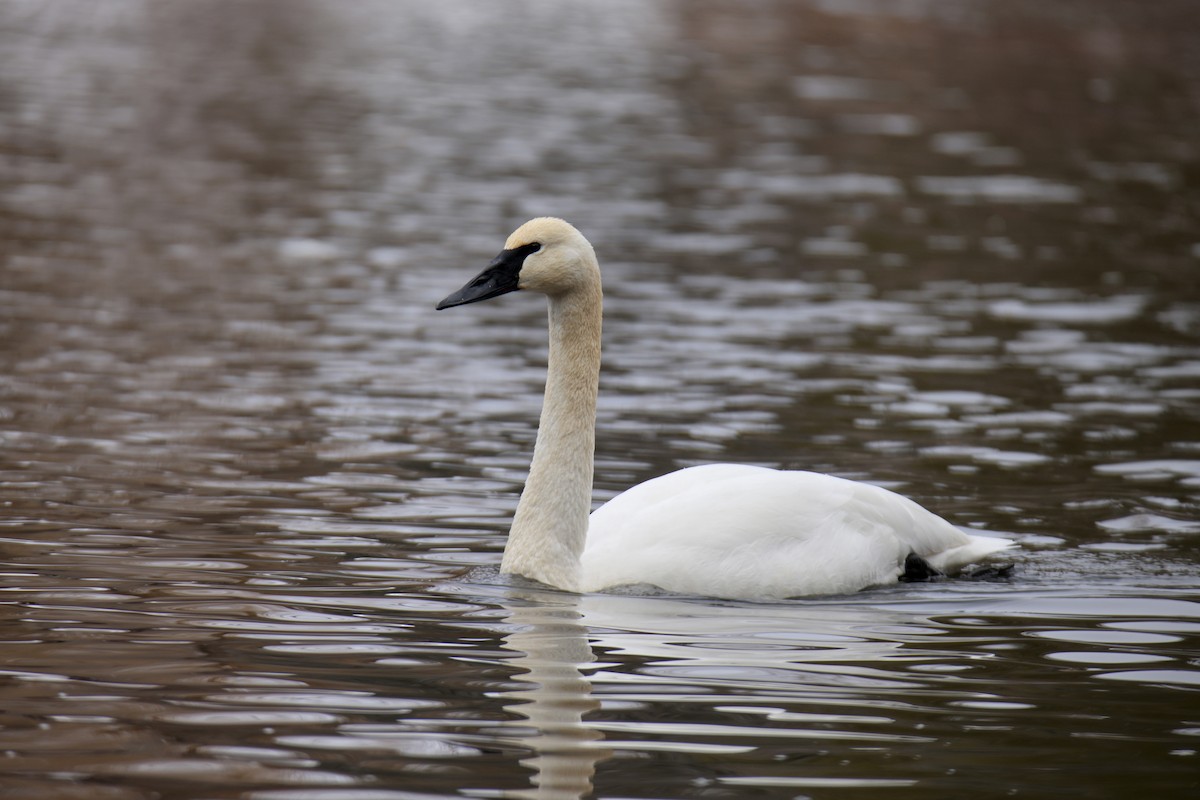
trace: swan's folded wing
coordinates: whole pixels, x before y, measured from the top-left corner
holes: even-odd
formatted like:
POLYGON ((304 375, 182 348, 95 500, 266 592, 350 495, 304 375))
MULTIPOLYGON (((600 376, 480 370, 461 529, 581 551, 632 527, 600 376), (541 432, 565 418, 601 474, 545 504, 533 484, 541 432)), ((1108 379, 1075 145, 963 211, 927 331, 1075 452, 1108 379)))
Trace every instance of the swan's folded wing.
MULTIPOLYGON (((653 584, 669 591, 725 597, 770 599, 810 594, 846 593, 895 581, 910 547, 894 533, 898 524, 911 525, 911 510, 905 507, 879 509, 879 497, 863 496, 861 484, 814 473, 786 472, 734 465, 707 465, 678 472, 641 484, 593 513, 583 560, 584 590, 597 590, 623 584, 653 584)), ((948 525, 957 546, 967 538, 948 525)), ((886 507, 892 494, 880 489, 886 507)))
POLYGON ((1015 543, 1006 539, 968 534, 906 497, 870 484, 854 483, 856 490, 855 512, 889 527, 909 552, 919 555, 940 571, 952 573, 964 566, 978 561, 998 551, 1012 547, 1015 543))
POLYGON ((969 536, 911 500, 879 487, 810 472, 787 472, 737 465, 718 464, 686 469, 638 485, 592 513, 583 561, 584 590, 593 591, 625 584, 650 584, 675 592, 744 599, 846 593, 896 581, 908 553, 918 553, 939 569, 952 570, 1011 544, 1003 540, 969 536))

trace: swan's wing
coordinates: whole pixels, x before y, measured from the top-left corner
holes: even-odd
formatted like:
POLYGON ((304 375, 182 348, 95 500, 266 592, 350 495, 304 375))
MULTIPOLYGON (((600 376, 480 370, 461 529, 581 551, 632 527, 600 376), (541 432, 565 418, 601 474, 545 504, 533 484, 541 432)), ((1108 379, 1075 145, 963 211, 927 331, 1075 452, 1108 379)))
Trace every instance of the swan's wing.
POLYGON ((584 590, 592 591, 617 585, 647 583, 676 592, 747 599, 848 592, 895 581, 909 552, 916 552, 940 568, 951 562, 935 557, 944 551, 970 551, 973 539, 910 500, 878 487, 809 472, 785 472, 748 466, 719 464, 681 470, 636 486, 593 513, 583 560, 584 590))

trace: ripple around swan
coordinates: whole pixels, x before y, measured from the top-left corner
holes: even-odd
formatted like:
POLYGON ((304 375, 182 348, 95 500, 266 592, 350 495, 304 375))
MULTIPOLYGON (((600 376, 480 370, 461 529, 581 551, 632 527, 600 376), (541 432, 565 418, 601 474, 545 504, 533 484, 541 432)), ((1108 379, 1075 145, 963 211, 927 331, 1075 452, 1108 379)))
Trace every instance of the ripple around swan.
POLYGON ((1200 670, 1126 670, 1115 672, 1104 673, 1097 676, 1103 679, 1121 681, 1132 681, 1144 684, 1186 687, 1193 687, 1200 686, 1200 670))

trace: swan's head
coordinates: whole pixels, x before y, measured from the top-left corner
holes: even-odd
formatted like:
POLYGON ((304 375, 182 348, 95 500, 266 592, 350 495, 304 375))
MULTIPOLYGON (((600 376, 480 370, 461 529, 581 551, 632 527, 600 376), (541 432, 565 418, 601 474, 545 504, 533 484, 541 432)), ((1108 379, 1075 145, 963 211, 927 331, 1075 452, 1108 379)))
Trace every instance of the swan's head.
POLYGON ((518 290, 529 290, 552 296, 560 296, 586 286, 599 286, 599 275, 594 252, 589 242, 575 227, 560 219, 546 217, 526 222, 510 235, 503 249, 482 272, 460 289, 438 303, 437 310, 485 300, 518 290))

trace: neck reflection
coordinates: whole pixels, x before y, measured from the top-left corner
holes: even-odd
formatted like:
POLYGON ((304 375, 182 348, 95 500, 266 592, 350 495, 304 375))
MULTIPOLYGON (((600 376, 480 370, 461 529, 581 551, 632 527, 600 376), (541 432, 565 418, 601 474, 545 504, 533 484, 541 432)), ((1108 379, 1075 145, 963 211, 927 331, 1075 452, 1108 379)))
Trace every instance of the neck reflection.
POLYGON ((600 703, 592 697, 590 683, 580 669, 595 660, 587 635, 587 629, 580 623, 576 597, 556 594, 552 598, 544 596, 514 599, 507 604, 511 613, 506 621, 517 628, 504 639, 504 647, 520 654, 511 664, 524 671, 513 679, 528 686, 503 695, 515 701, 506 708, 526 719, 521 725, 533 729, 531 738, 522 742, 532 748, 535 755, 521 762, 534 771, 531 790, 516 792, 510 796, 540 800, 577 800, 591 793, 596 764, 612 753, 600 745, 604 736, 584 722, 583 715, 600 707, 600 703))

